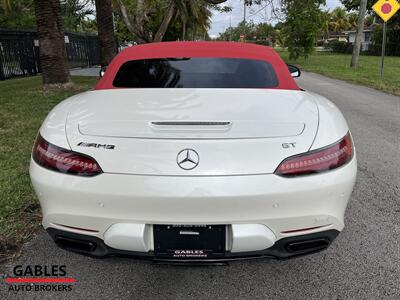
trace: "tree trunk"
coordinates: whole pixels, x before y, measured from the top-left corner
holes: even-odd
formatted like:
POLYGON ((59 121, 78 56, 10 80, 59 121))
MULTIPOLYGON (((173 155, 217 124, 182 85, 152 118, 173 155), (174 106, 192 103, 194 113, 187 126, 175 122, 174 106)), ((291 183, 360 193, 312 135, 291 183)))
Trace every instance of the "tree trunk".
POLYGON ((61 14, 60 0, 35 0, 34 2, 37 27, 39 38, 40 62, 42 71, 43 85, 63 84, 61 85, 70 84, 69 70, 66 58, 66 53, 63 22, 61 14))
POLYGON ((186 23, 188 22, 184 21, 182 23, 182 41, 185 41, 186 37, 186 25, 187 27, 186 23))
POLYGON ((95 0, 96 12, 96 17, 98 32, 99 41, 101 49, 101 65, 104 66, 108 65, 111 61, 117 54, 117 48, 116 41, 114 33, 114 27, 112 9, 112 0, 95 0))
POLYGON ((156 34, 154 37, 153 42, 161 42, 170 23, 176 11, 176 9, 175 4, 171 1, 170 5, 168 9, 156 34))
POLYGON ((352 57, 350 66, 353 68, 357 68, 358 64, 359 56, 361 48, 361 37, 364 27, 364 22, 366 13, 367 5, 367 0, 361 0, 360 3, 359 13, 358 16, 357 29, 356 33, 355 40, 353 47, 352 57))

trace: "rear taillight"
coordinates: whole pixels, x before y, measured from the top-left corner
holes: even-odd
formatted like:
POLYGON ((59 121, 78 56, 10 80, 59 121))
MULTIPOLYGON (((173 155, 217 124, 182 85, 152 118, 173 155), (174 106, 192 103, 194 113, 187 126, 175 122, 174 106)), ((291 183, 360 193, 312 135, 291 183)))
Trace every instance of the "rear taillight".
POLYGON ((318 173, 334 169, 343 165, 350 161, 353 155, 353 147, 350 132, 344 138, 332 145, 288 158, 283 161, 275 171, 274 173, 281 176, 295 176, 318 173))
POLYGON ((49 143, 39 134, 35 143, 32 154, 34 161, 41 166, 55 171, 82 176, 94 176, 103 173, 99 165, 94 159, 82 154, 76 153, 75 152, 58 147, 49 143))

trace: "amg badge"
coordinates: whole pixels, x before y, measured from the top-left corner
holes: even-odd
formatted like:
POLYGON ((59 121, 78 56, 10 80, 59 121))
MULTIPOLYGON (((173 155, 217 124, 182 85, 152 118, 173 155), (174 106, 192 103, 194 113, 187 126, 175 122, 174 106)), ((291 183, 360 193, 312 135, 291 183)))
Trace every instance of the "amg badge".
POLYGON ((84 142, 81 142, 76 145, 78 146, 85 147, 89 147, 103 149, 107 149, 111 150, 115 149, 115 145, 107 144, 88 143, 84 142))

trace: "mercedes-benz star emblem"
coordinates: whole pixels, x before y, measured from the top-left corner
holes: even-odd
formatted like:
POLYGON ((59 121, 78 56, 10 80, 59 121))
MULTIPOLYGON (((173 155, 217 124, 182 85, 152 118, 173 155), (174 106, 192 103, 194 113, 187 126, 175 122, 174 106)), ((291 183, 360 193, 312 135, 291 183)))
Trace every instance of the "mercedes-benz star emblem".
POLYGON ((199 163, 199 157, 198 153, 194 150, 192 149, 183 149, 178 153, 177 158, 177 163, 179 167, 185 170, 191 170, 195 168, 199 163))

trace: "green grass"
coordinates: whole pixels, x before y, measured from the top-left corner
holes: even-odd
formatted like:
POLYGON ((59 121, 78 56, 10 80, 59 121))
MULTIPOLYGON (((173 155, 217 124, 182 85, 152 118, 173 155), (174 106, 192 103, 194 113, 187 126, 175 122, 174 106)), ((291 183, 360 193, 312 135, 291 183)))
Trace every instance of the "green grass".
POLYGON ((98 79, 91 77, 73 77, 73 81, 77 85, 77 89, 73 91, 58 90, 46 91, 42 90, 41 76, 26 78, 0 81, 0 253, 7 250, 5 243, 14 243, 18 244, 30 238, 35 229, 37 229, 40 222, 40 214, 38 209, 38 202, 31 185, 28 173, 31 149, 39 127, 49 111, 59 102, 75 93, 92 88, 98 79))
POLYGON ((351 55, 347 54, 317 53, 312 55, 307 59, 302 58, 295 61, 289 59, 288 51, 278 51, 286 62, 299 66, 303 70, 318 73, 330 77, 356 83, 397 95, 400 95, 400 57, 385 57, 384 74, 383 78, 380 77, 380 57, 360 55, 359 66, 356 70, 349 67, 351 59, 351 55))

